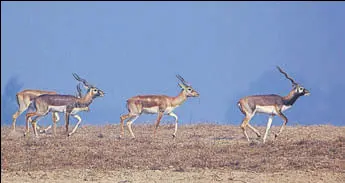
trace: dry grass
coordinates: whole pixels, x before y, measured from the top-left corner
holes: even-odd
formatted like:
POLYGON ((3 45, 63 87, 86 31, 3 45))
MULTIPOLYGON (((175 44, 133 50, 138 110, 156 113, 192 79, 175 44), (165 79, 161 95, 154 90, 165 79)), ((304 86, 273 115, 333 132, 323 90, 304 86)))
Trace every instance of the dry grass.
MULTIPOLYGON (((83 126, 78 129, 77 133, 70 137, 66 135, 63 128, 59 126, 57 136, 50 134, 41 134, 39 139, 34 139, 32 131, 29 137, 24 137, 22 133, 24 129, 20 128, 14 133, 7 127, 1 127, 1 165, 3 173, 49 171, 87 169, 97 172, 130 170, 135 171, 163 171, 192 173, 198 170, 222 170, 242 172, 262 173, 267 174, 287 171, 322 172, 345 173, 345 127, 337 127, 328 125, 316 126, 288 126, 278 139, 274 141, 273 132, 277 131, 279 127, 273 127, 266 144, 262 144, 261 140, 253 139, 252 143, 247 142, 238 126, 204 124, 179 126, 177 138, 173 139, 172 134, 174 126, 162 124, 159 129, 156 139, 152 139, 153 125, 133 125, 133 129, 137 139, 131 139, 127 130, 125 139, 118 139, 120 129, 118 125, 95 126, 83 126)), ((264 132, 264 127, 258 127, 259 131, 264 132)), ((254 133, 249 132, 250 137, 255 138, 254 133)))

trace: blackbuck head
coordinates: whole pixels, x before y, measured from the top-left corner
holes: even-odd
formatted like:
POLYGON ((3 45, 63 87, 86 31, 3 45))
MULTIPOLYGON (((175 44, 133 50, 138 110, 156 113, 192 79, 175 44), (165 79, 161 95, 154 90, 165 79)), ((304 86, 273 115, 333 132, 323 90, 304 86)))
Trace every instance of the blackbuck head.
POLYGON ((180 75, 175 76, 183 83, 178 83, 179 85, 182 89, 184 93, 187 97, 198 97, 199 95, 199 93, 195 90, 193 89, 191 85, 184 80, 180 75))
POLYGON ((291 81, 294 92, 296 94, 299 96, 308 96, 310 95, 310 91, 305 88, 296 82, 285 72, 278 66, 277 65, 278 70, 289 80, 291 81))
MULTIPOLYGON (((105 93, 103 91, 87 82, 86 80, 81 78, 75 73, 73 73, 74 78, 79 81, 83 83, 85 88, 88 90, 87 93, 90 93, 93 99, 94 98, 99 97, 103 97, 105 93)), ((79 87, 78 92, 80 89, 79 87)))

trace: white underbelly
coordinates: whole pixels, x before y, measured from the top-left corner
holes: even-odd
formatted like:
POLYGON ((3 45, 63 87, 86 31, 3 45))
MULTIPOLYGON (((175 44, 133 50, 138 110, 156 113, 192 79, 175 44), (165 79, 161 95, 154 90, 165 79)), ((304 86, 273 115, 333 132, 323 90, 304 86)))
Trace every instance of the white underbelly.
POLYGON ((277 114, 274 106, 256 106, 256 112, 259 113, 276 114, 277 114))
MULTIPOLYGON (((275 106, 256 106, 256 112, 259 113, 273 114, 277 115, 277 112, 275 106)), ((284 105, 281 110, 282 112, 290 108, 292 106, 286 106, 284 105)))
POLYGON ((66 112, 66 106, 50 106, 48 107, 49 111, 56 112, 66 112))
POLYGON ((142 112, 144 113, 148 113, 151 114, 158 113, 158 109, 160 108, 157 107, 152 107, 148 108, 143 108, 142 112))
MULTIPOLYGON (((143 113, 154 114, 159 112, 159 110, 158 105, 157 107, 145 108, 144 107, 142 111, 143 113)), ((167 107, 165 111, 164 110, 164 114, 167 114, 171 112, 176 108, 174 107, 167 107)))
MULTIPOLYGON (((58 112, 65 113, 66 111, 66 106, 49 106, 49 111, 54 112, 58 112)), ((85 111, 89 108, 85 107, 83 108, 74 108, 71 112, 71 114, 75 114, 81 111, 85 111)))

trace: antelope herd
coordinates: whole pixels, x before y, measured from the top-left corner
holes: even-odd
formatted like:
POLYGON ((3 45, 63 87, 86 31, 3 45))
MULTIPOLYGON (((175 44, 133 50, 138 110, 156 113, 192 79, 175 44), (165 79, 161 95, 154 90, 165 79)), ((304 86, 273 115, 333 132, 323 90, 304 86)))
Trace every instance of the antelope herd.
MULTIPOLYGON (((16 119, 26 110, 28 110, 26 117, 26 129, 24 133, 25 137, 29 132, 29 123, 31 123, 35 136, 38 137, 37 130, 41 128, 37 123, 41 119, 49 113, 52 112, 53 130, 54 135, 56 135, 56 125, 59 120, 58 112, 65 114, 65 121, 66 133, 70 136, 75 133, 82 120, 77 113, 81 111, 89 111, 89 107, 95 98, 99 97, 103 97, 105 93, 100 89, 89 83, 84 79, 80 78, 77 74, 73 73, 74 78, 80 82, 77 86, 77 96, 60 94, 54 91, 30 90, 25 90, 18 92, 16 96, 19 109, 13 115, 12 127, 14 132, 16 129, 16 119), (76 118, 78 122, 70 133, 68 133, 69 121, 70 116, 76 118), (80 88, 81 82, 87 90, 87 93, 83 96, 80 88)), ((276 139, 282 132, 288 121, 287 117, 282 113, 287 109, 291 108, 298 98, 302 96, 307 96, 311 93, 299 84, 294 81, 290 76, 279 67, 276 68, 291 82, 293 87, 286 97, 274 94, 258 95, 247 96, 240 99, 237 104, 240 110, 245 116, 240 126, 243 131, 244 136, 250 141, 246 131, 247 126, 256 133, 257 137, 261 137, 259 131, 249 124, 252 117, 257 113, 267 114, 269 116, 265 133, 263 139, 263 143, 265 143, 274 116, 276 115, 282 118, 284 121, 278 133, 274 134, 276 139)), ((179 75, 175 76, 179 79, 181 90, 177 96, 155 95, 138 95, 130 98, 126 101, 128 112, 120 117, 121 132, 120 137, 124 137, 124 123, 126 120, 128 129, 133 139, 135 136, 131 127, 132 123, 142 114, 157 114, 157 119, 154 126, 153 132, 153 136, 156 137, 157 129, 161 120, 164 115, 168 115, 174 117, 175 121, 175 129, 173 135, 175 139, 178 126, 178 116, 172 111, 180 106, 190 97, 199 97, 199 93, 187 82, 179 75)), ((45 132, 52 127, 51 126, 39 132, 45 132)))

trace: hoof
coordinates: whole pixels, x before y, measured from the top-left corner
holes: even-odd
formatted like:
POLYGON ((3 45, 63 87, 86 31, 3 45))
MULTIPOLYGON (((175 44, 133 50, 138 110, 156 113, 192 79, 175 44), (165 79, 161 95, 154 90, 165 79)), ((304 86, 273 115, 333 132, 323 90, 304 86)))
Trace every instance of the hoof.
POLYGON ((70 133, 69 132, 67 136, 69 137, 73 134, 70 133))
POLYGON ((171 136, 174 138, 176 138, 176 135, 174 134, 171 136))
POLYGON ((254 146, 260 144, 256 141, 250 141, 249 144, 249 146, 254 146))

